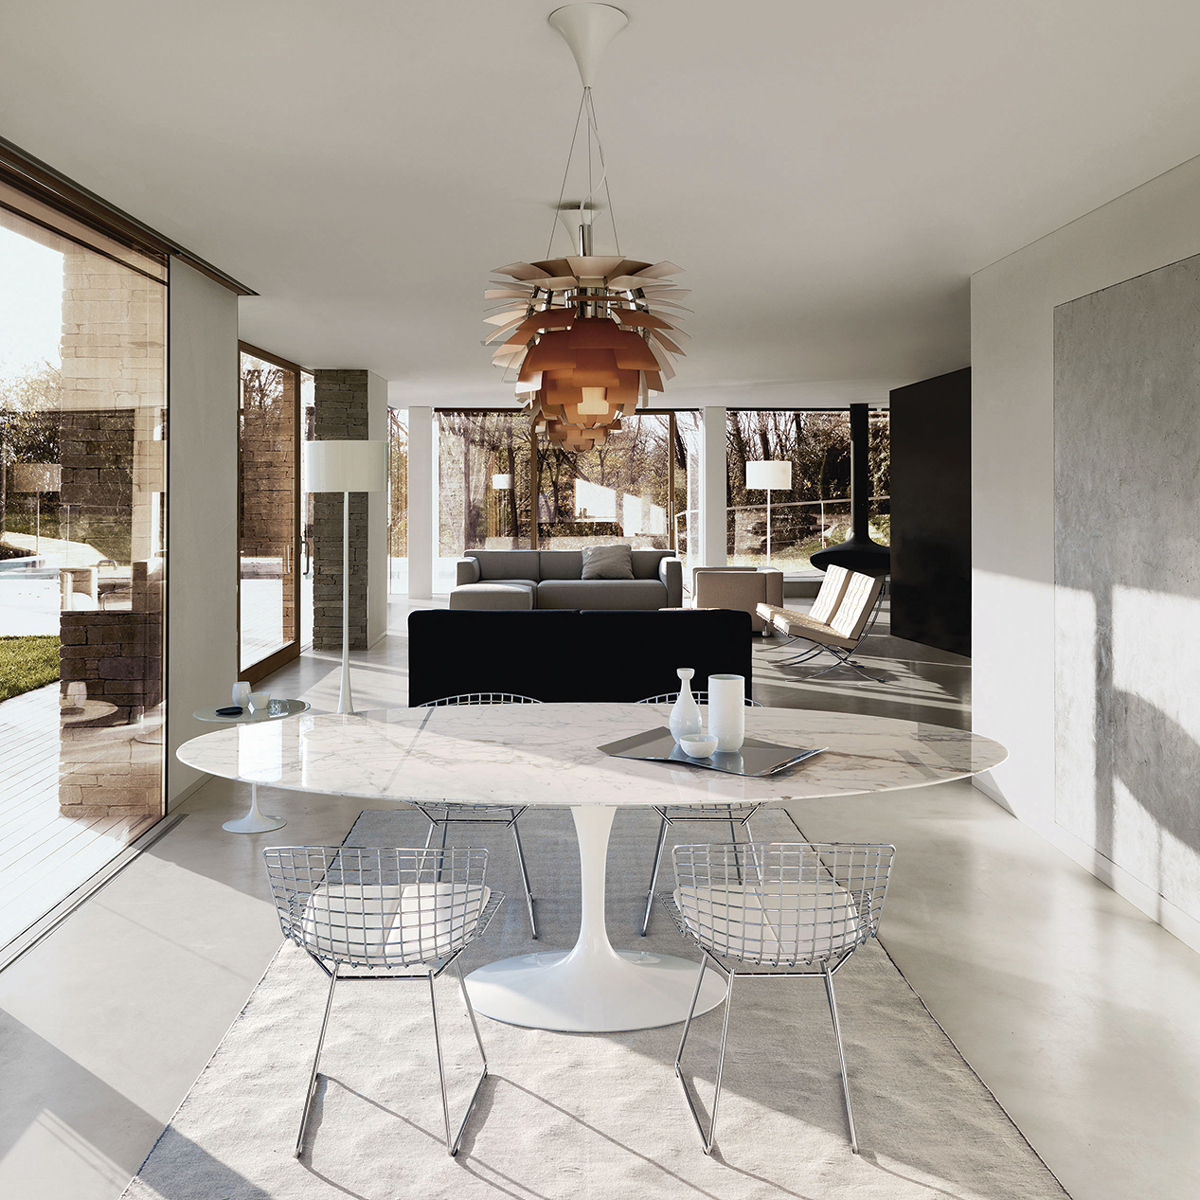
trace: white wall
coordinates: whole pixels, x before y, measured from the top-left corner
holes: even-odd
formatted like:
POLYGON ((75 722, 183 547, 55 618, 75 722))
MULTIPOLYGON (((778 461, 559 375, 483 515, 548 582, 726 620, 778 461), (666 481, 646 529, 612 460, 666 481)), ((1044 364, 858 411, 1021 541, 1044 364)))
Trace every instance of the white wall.
POLYGON ((705 407, 702 412, 701 433, 701 509, 700 514, 702 558, 693 565, 723 566, 727 564, 727 438, 726 431, 727 411, 725 407, 705 407))
POLYGON ((436 469, 433 412, 431 407, 409 404, 408 542, 408 563, 409 597, 416 599, 430 599, 433 594, 435 559, 436 469))
MULTIPOLYGON (((387 531, 388 527, 388 492, 384 491, 368 494, 367 541, 368 578, 367 583, 367 645, 372 646, 387 633, 388 561, 387 531)), ((389 436, 387 407, 388 385, 386 380, 373 372, 368 372, 368 440, 387 441, 389 436)))
POLYGON ((1054 306, 1200 252, 1200 159, 1193 159, 977 273, 972 280, 973 601, 974 729, 1008 745, 1010 760, 976 782, 982 789, 1181 938, 1200 949, 1200 925, 1055 821, 1054 357, 1054 306))
POLYGON ((167 804, 205 776, 175 760, 175 751, 181 743, 212 729, 191 717, 196 709, 226 701, 237 675, 237 561, 238 311, 236 294, 172 258, 169 279, 169 363, 167 689, 167 804))

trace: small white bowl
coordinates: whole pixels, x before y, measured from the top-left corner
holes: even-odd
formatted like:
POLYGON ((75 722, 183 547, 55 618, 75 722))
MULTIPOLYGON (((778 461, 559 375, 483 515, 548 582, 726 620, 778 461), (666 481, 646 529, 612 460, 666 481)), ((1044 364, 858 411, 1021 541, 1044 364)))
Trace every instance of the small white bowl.
POLYGON ((685 734, 680 739, 680 746, 690 757, 699 758, 706 758, 711 756, 717 748, 718 742, 717 736, 713 734, 685 734))
POLYGON ((257 713, 267 710, 270 702, 270 694, 266 692, 253 691, 249 695, 248 699, 250 708, 252 712, 257 713))

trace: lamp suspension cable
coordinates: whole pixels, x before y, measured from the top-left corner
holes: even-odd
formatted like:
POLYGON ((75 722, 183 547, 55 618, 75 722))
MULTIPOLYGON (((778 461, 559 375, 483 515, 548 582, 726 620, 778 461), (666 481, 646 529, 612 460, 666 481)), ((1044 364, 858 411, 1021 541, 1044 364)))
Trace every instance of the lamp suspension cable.
POLYGON ((580 225, 591 223, 586 214, 594 211, 593 202, 595 196, 602 186, 607 206, 616 254, 621 255, 620 244, 608 176, 606 159, 596 117, 593 94, 591 87, 584 87, 572 136, 546 250, 546 258, 550 258, 561 215, 565 209, 564 201, 581 125, 586 117, 587 125, 588 191, 578 205, 580 225), (595 155, 600 165, 600 180, 594 183, 592 173, 593 135, 595 139, 595 155))
POLYGON ((627 15, 609 4, 575 3, 551 12, 548 23, 562 36, 574 56, 583 87, 544 261, 516 262, 497 268, 484 298, 497 306, 484 318, 492 328, 482 344, 493 348, 493 362, 506 376, 515 371, 514 393, 528 405, 534 436, 543 431, 552 443, 570 451, 587 451, 604 444, 608 436, 675 375, 673 361, 682 354, 687 335, 679 329, 681 315, 689 311, 678 301, 688 294, 672 281, 681 269, 668 261, 650 262, 626 258, 620 246, 605 153, 596 114, 592 85, 603 51, 628 24, 627 15), (615 253, 596 252, 595 221, 601 195, 608 208, 615 253), (570 233, 571 245, 565 258, 551 258, 559 221, 570 233), (567 199, 574 166, 576 178, 585 178, 586 191, 580 200, 567 199), (579 151, 587 154, 586 173, 576 159, 579 151), (578 228, 571 228, 570 217, 578 214, 578 228))

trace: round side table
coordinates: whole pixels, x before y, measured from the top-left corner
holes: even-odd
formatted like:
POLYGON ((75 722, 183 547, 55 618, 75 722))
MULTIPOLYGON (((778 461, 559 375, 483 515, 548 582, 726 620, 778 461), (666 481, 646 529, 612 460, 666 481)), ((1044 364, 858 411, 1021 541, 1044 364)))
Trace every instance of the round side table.
MULTIPOLYGON (((248 725, 262 724, 298 715, 309 710, 311 706, 306 701, 288 699, 284 700, 272 700, 271 707, 286 706, 280 711, 252 712, 246 708, 240 716, 227 716, 218 714, 216 706, 196 710, 192 715, 198 720, 223 724, 248 725)), ((251 782, 251 806, 244 817, 223 823, 223 829, 229 832, 247 834, 270 832, 286 825, 286 819, 262 813, 257 804, 257 783, 251 782)))

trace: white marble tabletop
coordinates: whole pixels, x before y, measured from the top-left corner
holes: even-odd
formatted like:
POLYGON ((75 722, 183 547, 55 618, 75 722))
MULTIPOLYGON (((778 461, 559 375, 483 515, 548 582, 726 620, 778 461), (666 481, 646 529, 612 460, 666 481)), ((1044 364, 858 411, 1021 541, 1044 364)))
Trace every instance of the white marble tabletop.
POLYGON ((232 726, 192 739, 177 750, 180 761, 210 774, 292 790, 395 801, 445 798, 467 803, 630 806, 781 801, 897 790, 965 777, 992 768, 1007 758, 1006 748, 991 739, 943 726, 844 713, 780 708, 747 708, 746 734, 795 747, 829 747, 823 753, 786 772, 766 778, 741 778, 706 769, 612 758, 596 747, 667 723, 669 706, 576 703, 562 704, 395 709, 350 715, 306 715, 267 723, 232 726))

